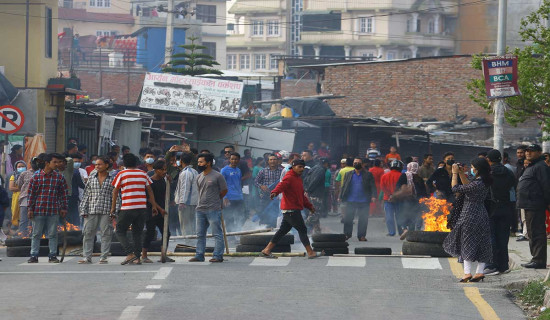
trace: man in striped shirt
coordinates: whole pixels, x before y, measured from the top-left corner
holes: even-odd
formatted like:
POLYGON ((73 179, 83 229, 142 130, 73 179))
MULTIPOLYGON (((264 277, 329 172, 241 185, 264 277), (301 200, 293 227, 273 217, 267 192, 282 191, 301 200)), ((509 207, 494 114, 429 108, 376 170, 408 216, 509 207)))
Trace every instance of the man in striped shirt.
POLYGON ((122 202, 121 210, 118 214, 116 232, 119 239, 127 255, 126 259, 121 263, 124 265, 130 263, 141 264, 140 259, 142 248, 142 237, 147 211, 147 197, 152 206, 153 216, 161 212, 164 214, 164 209, 158 206, 155 200, 151 186, 152 181, 145 172, 136 168, 138 160, 135 155, 130 153, 123 156, 123 162, 126 169, 119 172, 115 178, 112 184, 114 186, 111 210, 111 216, 114 216, 116 208, 116 200, 120 191, 122 202), (127 239, 127 231, 131 224, 132 228, 133 244, 132 246, 127 239))

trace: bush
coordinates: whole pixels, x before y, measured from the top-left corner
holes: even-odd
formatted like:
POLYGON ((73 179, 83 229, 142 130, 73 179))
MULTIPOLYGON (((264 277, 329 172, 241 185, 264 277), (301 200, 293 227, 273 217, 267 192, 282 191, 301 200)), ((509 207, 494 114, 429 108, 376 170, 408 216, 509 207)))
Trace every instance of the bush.
POLYGON ((527 285, 521 292, 519 295, 520 298, 524 303, 537 306, 543 305, 545 292, 547 287, 543 283, 539 281, 530 281, 527 285))

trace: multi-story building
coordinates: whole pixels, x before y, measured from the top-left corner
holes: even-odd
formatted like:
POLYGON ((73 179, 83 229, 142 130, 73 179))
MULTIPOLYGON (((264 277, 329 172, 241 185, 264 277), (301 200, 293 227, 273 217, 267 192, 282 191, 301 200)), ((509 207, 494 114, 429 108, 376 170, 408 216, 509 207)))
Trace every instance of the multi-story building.
POLYGON ((347 0, 341 2, 304 0, 236 0, 228 12, 234 16, 235 23, 228 37, 228 67, 233 69, 272 73, 276 71, 277 63, 275 57, 270 60, 270 56, 283 54, 306 57, 339 57, 343 59, 355 56, 375 57, 379 59, 388 60, 454 54, 454 32, 458 10, 456 1, 445 1, 383 0, 379 1, 347 0))

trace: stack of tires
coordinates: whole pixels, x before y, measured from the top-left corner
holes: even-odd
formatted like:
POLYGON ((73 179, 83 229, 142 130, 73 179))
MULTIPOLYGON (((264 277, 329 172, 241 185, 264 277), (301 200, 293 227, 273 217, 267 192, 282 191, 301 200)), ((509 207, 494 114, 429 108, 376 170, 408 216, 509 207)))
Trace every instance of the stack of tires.
MULTIPOLYGON (((114 232, 112 238, 111 246, 110 250, 111 256, 126 256, 124 249, 119 240, 117 236, 116 232, 114 232)), ((148 252, 161 252, 162 244, 162 240, 155 240, 152 241, 148 252)), ((98 253, 101 252, 101 242, 94 242, 94 252, 98 253)), ((133 236, 131 231, 127 231, 127 237, 130 244, 133 245, 133 236)), ((142 236, 142 240, 145 238, 146 232, 144 229, 142 236)), ((155 234, 155 239, 157 235, 155 234)))
POLYGON ((442 245, 449 232, 438 232, 416 231, 409 231, 406 235, 406 240, 407 241, 403 242, 402 251, 403 255, 421 255, 435 257, 450 257, 450 255, 445 252, 442 245))
MULTIPOLYGON (((267 233, 263 234, 259 234, 245 235, 240 236, 240 244, 236 248, 236 252, 258 252, 258 253, 264 249, 273 237, 273 233, 267 233)), ((294 244, 294 237, 292 234, 288 234, 283 236, 271 252, 280 253, 286 253, 291 252, 291 244, 294 244)))
MULTIPOLYGON (((5 240, 6 250, 6 255, 9 257, 29 257, 30 255, 32 239, 30 238, 13 238, 5 240)), ((67 231, 67 246, 75 246, 82 245, 82 231, 67 231)), ((48 239, 40 239, 40 243, 39 254, 40 257, 47 257, 49 253, 48 239)), ((64 233, 59 231, 57 235, 58 239, 58 246, 62 246, 64 241, 64 233)))
POLYGON ((319 233, 312 236, 313 241, 312 246, 314 251, 319 252, 325 251, 324 252, 326 256, 331 256, 335 254, 349 254, 349 245, 346 241, 346 237, 345 234, 339 234, 319 233))

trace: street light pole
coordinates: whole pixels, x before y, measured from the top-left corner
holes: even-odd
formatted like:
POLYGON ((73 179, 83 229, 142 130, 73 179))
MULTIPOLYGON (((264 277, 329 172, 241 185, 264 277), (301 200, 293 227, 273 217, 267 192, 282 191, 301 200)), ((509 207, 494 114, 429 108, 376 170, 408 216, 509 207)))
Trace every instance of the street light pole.
MULTIPOLYGON (((543 121, 542 127, 541 125, 543 141, 542 142, 542 146, 543 152, 550 152, 550 135, 548 131, 550 128, 546 126, 546 125, 543 121)), ((546 22, 546 28, 549 29, 550 29, 550 16, 548 16, 546 22)))
POLYGON ((25 45, 25 70, 24 83, 24 87, 27 88, 28 86, 28 60, 29 52, 29 29, 30 9, 30 0, 26 0, 26 27, 25 34, 26 32, 25 45))
MULTIPOLYGON (((496 98, 494 104, 494 141, 493 148, 499 150, 502 154, 504 147, 503 131, 504 119, 504 112, 506 104, 504 98, 496 98)), ((497 56, 502 56, 506 54, 506 33, 507 11, 507 0, 499 0, 498 13, 498 25, 497 48, 497 56)))
POLYGON ((168 0, 167 11, 166 34, 165 51, 165 55, 164 64, 168 64, 170 62, 173 48, 173 28, 174 6, 174 0, 168 0))

